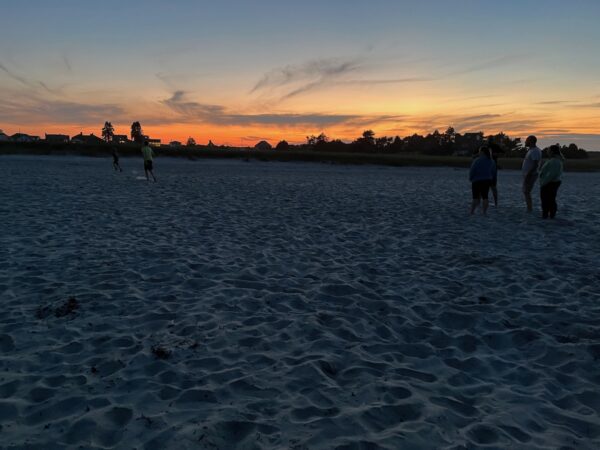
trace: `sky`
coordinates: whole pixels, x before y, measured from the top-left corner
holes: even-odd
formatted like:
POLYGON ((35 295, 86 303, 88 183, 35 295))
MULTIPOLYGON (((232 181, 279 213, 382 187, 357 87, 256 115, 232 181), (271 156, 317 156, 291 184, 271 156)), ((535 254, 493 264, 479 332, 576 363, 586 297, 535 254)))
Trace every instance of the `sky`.
POLYGON ((488 133, 505 132, 512 136, 537 135, 543 144, 573 142, 588 150, 600 150, 600 0, 507 0, 370 0, 289 1, 285 0, 177 0, 79 1, 0 0, 0 128, 9 135, 19 131, 43 136, 47 133, 100 133, 105 121, 111 121, 117 134, 129 134, 131 122, 140 121, 145 133, 164 142, 192 137, 199 143, 253 145, 257 140, 303 142, 307 135, 323 133, 349 142, 369 128, 379 135, 425 134, 452 126, 459 132, 482 131, 488 133))

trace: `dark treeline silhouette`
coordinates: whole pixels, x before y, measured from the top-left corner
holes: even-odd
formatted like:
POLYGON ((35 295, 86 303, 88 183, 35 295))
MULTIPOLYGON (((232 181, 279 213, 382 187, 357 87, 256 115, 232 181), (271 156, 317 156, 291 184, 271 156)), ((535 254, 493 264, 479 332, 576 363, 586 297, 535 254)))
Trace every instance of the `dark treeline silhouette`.
MULTIPOLYGON (((307 136, 305 144, 294 146, 289 145, 286 141, 282 141, 277 145, 276 150, 293 149, 299 149, 328 152, 395 154, 405 153, 438 156, 470 156, 476 153, 482 144, 493 145, 504 157, 524 157, 527 150, 523 145, 520 138, 512 138, 503 132, 493 135, 486 135, 482 132, 458 134, 454 128, 450 127, 443 134, 437 130, 425 136, 414 134, 403 138, 399 136, 391 137, 376 137, 372 130, 365 130, 361 137, 350 143, 346 143, 338 139, 331 140, 323 132, 317 136, 307 136)), ((573 144, 561 147, 563 154, 566 158, 575 159, 587 158, 587 152, 573 144)))
POLYGON ((103 140, 108 143, 112 141, 114 136, 114 128, 111 122, 107 121, 106 121, 103 128, 102 128, 101 133, 103 140))
MULTIPOLYGON (((519 138, 512 138, 504 133, 486 135, 482 132, 460 134, 450 127, 443 133, 436 131, 425 136, 417 134, 404 137, 377 137, 372 130, 365 130, 358 139, 348 143, 337 139, 329 139, 324 133, 308 136, 304 144, 290 144, 283 139, 273 148, 266 140, 262 145, 241 147, 214 144, 210 139, 206 145, 198 144, 191 136, 184 145, 176 140, 164 146, 158 139, 151 139, 143 134, 142 125, 137 121, 131 124, 130 140, 124 135, 117 135, 111 121, 105 121, 101 134, 103 139, 79 135, 70 140, 65 134, 60 140, 52 139, 26 141, 0 138, 0 154, 77 155, 104 157, 111 155, 118 149, 118 155, 128 157, 140 157, 141 144, 147 140, 159 156, 183 157, 194 160, 200 158, 242 158, 248 161, 251 157, 263 161, 297 161, 351 164, 378 164, 398 166, 436 166, 469 167, 472 158, 483 144, 489 145, 495 155, 502 156, 501 168, 520 170, 521 162, 527 151, 519 138)), ((584 171, 600 170, 600 152, 588 152, 574 144, 559 146, 564 157, 571 160, 567 170, 584 171)), ((544 158, 548 157, 548 151, 544 148, 544 158)))
POLYGON ((141 125, 139 121, 132 122, 130 135, 133 142, 140 144, 144 141, 144 137, 141 125))

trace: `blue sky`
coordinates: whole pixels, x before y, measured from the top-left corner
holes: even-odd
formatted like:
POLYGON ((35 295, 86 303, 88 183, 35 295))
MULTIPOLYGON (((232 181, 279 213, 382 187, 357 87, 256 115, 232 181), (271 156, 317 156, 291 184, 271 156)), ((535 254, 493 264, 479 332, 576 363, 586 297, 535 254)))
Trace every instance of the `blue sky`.
POLYGON ((167 139, 192 134, 225 142, 258 135, 273 139, 289 134, 293 140, 311 132, 323 131, 347 139, 369 126, 381 134, 404 134, 411 131, 426 132, 452 124, 460 129, 480 128, 490 132, 502 130, 525 135, 530 129, 552 141, 569 139, 600 151, 600 58, 596 47, 600 40, 600 2, 594 1, 337 1, 320 2, 254 1, 109 1, 56 1, 5 2, 0 30, 0 128, 11 131, 18 127, 40 133, 61 128, 95 131, 103 117, 125 128, 134 120, 141 120, 152 133, 167 139))

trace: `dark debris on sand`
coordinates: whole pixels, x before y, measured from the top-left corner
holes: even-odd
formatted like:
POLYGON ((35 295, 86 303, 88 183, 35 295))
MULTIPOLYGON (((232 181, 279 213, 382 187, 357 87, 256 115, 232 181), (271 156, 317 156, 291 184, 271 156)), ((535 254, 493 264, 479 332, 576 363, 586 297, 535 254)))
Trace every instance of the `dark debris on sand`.
POLYGON ((151 351, 154 356, 158 359, 168 359, 171 355, 171 351, 159 345, 156 345, 151 347, 151 351))
POLYGON ((36 318, 40 320, 45 319, 53 315, 57 318, 67 317, 75 314, 80 307, 78 300, 74 297, 70 297, 69 299, 59 304, 50 305, 42 306, 37 309, 35 313, 36 318))

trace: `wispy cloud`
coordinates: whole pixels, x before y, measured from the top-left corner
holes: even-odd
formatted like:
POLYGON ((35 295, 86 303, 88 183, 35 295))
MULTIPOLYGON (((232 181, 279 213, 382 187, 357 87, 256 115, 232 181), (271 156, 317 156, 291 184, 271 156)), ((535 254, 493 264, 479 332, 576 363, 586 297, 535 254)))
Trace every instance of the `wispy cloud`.
POLYGON ((542 105, 554 105, 567 104, 572 103, 572 101, 562 100, 552 100, 548 101, 544 101, 538 102, 535 104, 542 105))
POLYGON ((12 79, 27 87, 34 89, 38 87, 32 82, 25 77, 22 76, 16 73, 7 67, 1 62, 0 63, 0 70, 10 77, 12 79))
POLYGON ((279 68, 274 69, 264 75, 256 84, 251 91, 252 93, 269 88, 273 88, 290 85, 299 82, 306 86, 320 83, 324 83, 328 81, 358 70, 361 66, 360 60, 354 59, 349 59, 330 58, 324 59, 312 60, 302 64, 294 65, 289 65, 279 68))
POLYGON ((69 124, 96 124, 105 120, 111 120, 115 121, 124 116, 125 111, 121 106, 110 104, 87 104, 69 101, 47 99, 34 96, 21 96, 17 100, 5 97, 0 100, 0 121, 11 123, 22 123, 49 122, 69 124))
POLYGON ((506 55, 482 61, 472 65, 447 73, 447 76, 453 76, 472 73, 496 68, 504 66, 508 66, 527 61, 530 57, 524 54, 516 54, 512 55, 506 55))
POLYGON ((600 108, 600 102, 594 102, 590 103, 576 104, 570 105, 575 108, 600 108))
POLYGON ((231 112, 221 105, 204 104, 187 99, 184 91, 178 90, 171 97, 161 102, 177 115, 170 120, 182 122, 200 122, 226 126, 237 125, 295 126, 305 126, 324 127, 343 124, 360 124, 364 125, 388 121, 399 120, 404 116, 393 115, 377 115, 367 116, 356 114, 329 114, 315 113, 311 114, 293 113, 244 114, 231 112))
POLYGON ((359 57, 352 59, 346 59, 332 58, 315 60, 296 65, 290 65, 272 70, 264 75, 249 93, 278 91, 280 101, 287 100, 305 94, 329 87, 350 86, 387 85, 425 82, 434 80, 434 77, 403 77, 384 79, 361 79, 355 77, 367 67, 365 60, 359 57))
POLYGON ((34 81, 27 78, 10 69, 4 64, 0 61, 0 71, 4 72, 8 77, 16 81, 22 85, 36 92, 40 87, 49 93, 55 94, 56 91, 48 87, 47 84, 42 81, 34 81))
POLYGON ((434 80, 434 78, 424 77, 406 77, 408 78, 388 79, 375 79, 371 80, 367 79, 363 80, 319 80, 305 85, 291 91, 281 97, 281 100, 285 100, 313 91, 327 87, 336 86, 338 87, 343 86, 370 86, 383 85, 420 83, 434 80))
POLYGON ((225 108, 219 105, 201 104, 203 103, 185 100, 185 91, 179 90, 174 92, 171 97, 161 102, 175 112, 182 116, 194 119, 199 119, 216 116, 222 116, 225 112, 225 108))
POLYGON ((73 72, 72 66, 67 56, 65 55, 63 55, 62 58, 64 64, 68 72, 73 72))
POLYGON ((547 135, 563 134, 568 133, 571 131, 567 129, 540 129, 536 131, 538 134, 547 135))
POLYGON ((309 61, 304 63, 276 68, 268 72, 255 84, 250 93, 276 94, 281 102, 305 94, 331 87, 356 86, 380 86, 430 82, 515 64, 526 60, 527 55, 504 55, 455 70, 449 70, 445 67, 439 67, 433 74, 408 76, 372 79, 368 77, 360 78, 372 66, 363 58, 344 59, 336 58, 329 58, 309 61))

